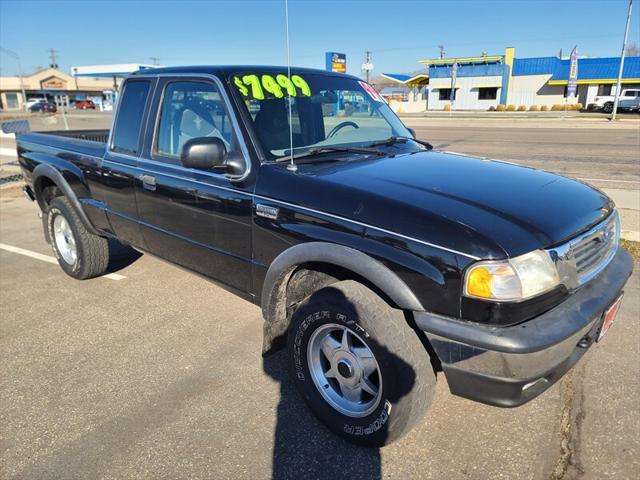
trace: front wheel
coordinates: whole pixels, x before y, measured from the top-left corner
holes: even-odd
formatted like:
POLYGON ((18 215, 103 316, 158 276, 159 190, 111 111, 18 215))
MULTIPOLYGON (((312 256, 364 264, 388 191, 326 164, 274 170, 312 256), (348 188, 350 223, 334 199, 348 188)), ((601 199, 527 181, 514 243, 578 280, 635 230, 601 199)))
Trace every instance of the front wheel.
POLYGON ((289 361, 296 386, 310 408, 331 430, 354 443, 370 446, 380 446, 390 443, 410 430, 423 416, 431 402, 435 391, 435 375, 427 352, 414 331, 409 327, 402 311, 393 309, 371 290, 356 281, 343 281, 315 292, 294 312, 288 338, 289 361))
POLYGON ((603 107, 603 112, 606 113, 612 113, 613 111, 613 103, 609 102, 607 103, 605 103, 603 107))

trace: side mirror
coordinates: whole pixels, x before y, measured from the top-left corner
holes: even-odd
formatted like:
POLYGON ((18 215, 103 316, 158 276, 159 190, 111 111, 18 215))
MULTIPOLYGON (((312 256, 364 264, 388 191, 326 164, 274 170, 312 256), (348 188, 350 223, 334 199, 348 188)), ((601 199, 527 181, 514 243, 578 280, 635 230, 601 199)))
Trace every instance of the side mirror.
POLYGON ((411 134, 413 138, 416 138, 416 133, 414 129, 412 128, 408 128, 407 126, 407 129, 411 134))
POLYGON ((191 139, 184 144, 181 153, 181 162, 184 167, 189 168, 208 170, 227 170, 226 161, 227 153, 226 148, 222 140, 216 137, 200 137, 191 139))

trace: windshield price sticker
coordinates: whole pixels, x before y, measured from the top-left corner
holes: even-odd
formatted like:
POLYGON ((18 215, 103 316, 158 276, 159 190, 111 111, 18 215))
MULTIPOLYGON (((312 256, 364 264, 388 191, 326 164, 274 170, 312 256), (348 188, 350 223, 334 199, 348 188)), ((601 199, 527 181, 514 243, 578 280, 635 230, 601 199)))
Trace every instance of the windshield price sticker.
POLYGON ((367 83, 362 81, 359 81, 360 86, 366 91, 373 100, 380 102, 384 102, 384 100, 380 96, 376 90, 367 83))
POLYGON ((302 96, 311 97, 311 90, 307 81, 298 75, 292 75, 290 79, 285 74, 279 74, 275 76, 265 74, 263 75, 251 74, 240 76, 234 76, 233 80, 235 85, 243 96, 258 100, 263 100, 267 97, 272 98, 282 98, 286 95, 291 97, 302 96))

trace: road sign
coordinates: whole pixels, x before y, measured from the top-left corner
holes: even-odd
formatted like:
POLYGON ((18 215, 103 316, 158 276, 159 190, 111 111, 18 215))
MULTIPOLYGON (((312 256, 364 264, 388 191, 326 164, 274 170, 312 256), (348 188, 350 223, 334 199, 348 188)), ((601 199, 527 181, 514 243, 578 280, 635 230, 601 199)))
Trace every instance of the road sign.
POLYGON ((346 73, 346 54, 334 52, 326 52, 325 56, 326 62, 326 70, 341 73, 346 73))

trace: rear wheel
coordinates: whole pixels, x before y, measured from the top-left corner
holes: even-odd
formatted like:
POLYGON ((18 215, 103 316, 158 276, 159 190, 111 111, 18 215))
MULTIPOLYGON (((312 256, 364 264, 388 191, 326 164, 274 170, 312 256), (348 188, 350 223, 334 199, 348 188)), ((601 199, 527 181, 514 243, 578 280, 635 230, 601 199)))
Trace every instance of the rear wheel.
POLYGON ((609 102, 607 103, 605 103, 603 107, 603 112, 606 113, 612 113, 613 111, 613 103, 609 102))
POLYGON ((87 230, 67 198, 63 197, 55 197, 45 211, 45 227, 52 246, 53 251, 62 269, 69 275, 77 279, 86 279, 95 277, 106 273, 109 262, 109 247, 107 239, 93 234, 87 230))
POLYGON ((290 364, 296 386, 311 409, 331 430, 354 443, 371 446, 381 446, 391 442, 410 430, 423 416, 431 402, 435 391, 435 375, 427 352, 414 331, 407 324, 403 312, 392 308, 374 292, 356 281, 343 281, 317 291, 303 302, 294 314, 288 337, 290 364))

